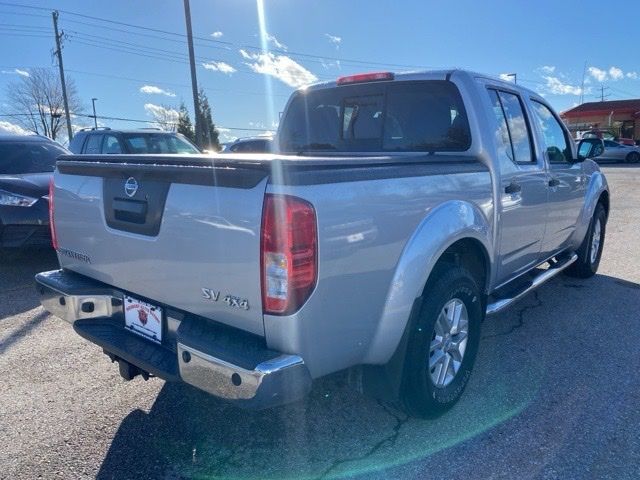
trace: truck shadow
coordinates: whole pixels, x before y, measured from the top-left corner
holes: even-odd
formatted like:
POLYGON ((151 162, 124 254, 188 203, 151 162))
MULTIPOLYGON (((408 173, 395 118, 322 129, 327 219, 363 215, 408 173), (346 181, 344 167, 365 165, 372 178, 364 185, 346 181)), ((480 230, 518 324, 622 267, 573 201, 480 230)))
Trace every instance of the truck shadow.
MULTIPOLYGON (((485 322, 476 368, 465 394, 453 410, 435 420, 408 419, 401 411, 356 393, 348 384, 345 373, 318 380, 305 402, 260 412, 241 411, 183 384, 165 384, 150 411, 133 410, 122 422, 98 472, 98 479, 123 478, 336 478, 360 475, 368 479, 375 471, 383 479, 392 469, 419 460, 427 472, 431 461, 440 472, 450 459, 499 451, 495 436, 504 442, 503 449, 510 448, 509 433, 491 434, 508 423, 517 423, 534 437, 540 428, 538 441, 545 444, 547 460, 560 456, 580 418, 599 408, 596 397, 610 388, 609 365, 626 362, 629 372, 619 371, 615 374, 638 378, 624 354, 640 341, 636 318, 628 314, 612 320, 610 311, 637 312, 640 308, 640 284, 602 275, 586 280, 556 278, 510 310, 485 322), (563 434, 550 436, 542 425, 555 424, 563 434), (577 372, 562 382, 557 382, 557 371, 577 372), (609 362, 601 362, 601 349, 609 355, 609 362), (615 348, 602 338, 605 331, 615 348), (451 456, 451 448, 464 450, 451 456)), ((598 415, 613 416, 634 406, 610 403, 598 415)), ((466 461, 469 476, 474 476, 475 461, 466 461)))
POLYGON ((40 272, 59 268, 58 262, 54 249, 22 249, 13 251, 9 250, 0 250, 0 319, 14 315, 34 308, 40 305, 35 287, 34 278, 35 274, 40 272))

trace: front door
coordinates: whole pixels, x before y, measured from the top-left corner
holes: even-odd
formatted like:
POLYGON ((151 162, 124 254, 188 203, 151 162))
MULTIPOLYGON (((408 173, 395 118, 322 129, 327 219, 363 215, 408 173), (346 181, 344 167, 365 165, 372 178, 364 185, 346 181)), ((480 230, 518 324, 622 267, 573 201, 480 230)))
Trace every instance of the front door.
POLYGON ((537 264, 544 236, 547 214, 547 174, 544 162, 537 158, 534 152, 530 125, 521 98, 514 92, 489 89, 496 126, 495 138, 500 169, 499 223, 500 227, 497 281, 500 285, 537 264))
POLYGON ((536 120, 536 125, 539 130, 539 137, 543 143, 541 150, 548 164, 549 211, 545 236, 542 249, 542 255, 551 255, 567 245, 575 229, 583 204, 586 191, 586 176, 583 172, 583 164, 579 162, 574 162, 569 133, 549 107, 532 99, 533 116, 536 120))

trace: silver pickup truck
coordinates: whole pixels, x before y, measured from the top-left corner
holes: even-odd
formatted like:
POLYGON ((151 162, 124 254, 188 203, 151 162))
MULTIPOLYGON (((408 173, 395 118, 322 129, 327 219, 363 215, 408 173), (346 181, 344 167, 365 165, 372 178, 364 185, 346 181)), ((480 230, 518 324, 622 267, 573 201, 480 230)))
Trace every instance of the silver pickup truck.
POLYGON ((386 400, 397 400, 414 416, 436 416, 452 406, 461 395, 474 365, 483 318, 500 311, 559 272, 587 278, 597 272, 611 202, 606 180, 591 158, 603 151, 600 139, 586 139, 576 146, 562 123, 543 97, 525 88, 471 72, 456 70, 398 74, 386 72, 349 76, 296 91, 289 100, 275 141, 276 153, 267 155, 166 156, 88 155, 60 157, 50 191, 52 234, 62 270, 39 273, 36 278, 43 308, 72 323, 76 333, 103 348, 125 379, 154 376, 186 383, 247 408, 264 408, 300 399, 310 390, 313 379, 348 368, 363 390, 386 400))

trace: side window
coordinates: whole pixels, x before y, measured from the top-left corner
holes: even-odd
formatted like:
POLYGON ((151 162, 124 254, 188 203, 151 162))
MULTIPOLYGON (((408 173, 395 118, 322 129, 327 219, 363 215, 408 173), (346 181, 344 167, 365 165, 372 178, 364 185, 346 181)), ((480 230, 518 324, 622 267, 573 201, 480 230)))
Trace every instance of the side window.
POLYGON ((610 148, 616 148, 619 146, 618 144, 614 142, 609 140, 606 140, 604 141, 605 147, 610 148))
POLYGON ((498 128, 495 133, 495 142, 498 149, 498 155, 502 158, 507 158, 513 162, 514 160, 513 150, 511 144, 510 136, 505 115, 499 98, 496 90, 489 90, 489 93, 493 109, 492 109, 497 122, 498 128))
POLYGON ((116 136, 110 135, 105 135, 103 144, 102 145, 102 154, 122 154, 122 148, 116 136))
POLYGON ((533 111, 543 136, 544 144, 548 157, 550 163, 555 164, 569 162, 572 158, 572 153, 565 131, 555 116, 547 106, 532 99, 533 111))
POLYGON ((101 149, 102 137, 104 137, 100 134, 98 135, 89 135, 89 136, 85 144, 84 154, 99 154, 101 149))
POLYGON ((509 129, 514 154, 516 162, 529 163, 534 161, 532 153, 530 132, 521 102, 518 96, 510 93, 503 92, 499 92, 500 98, 509 129))
POLYGON ((518 96, 511 93, 493 90, 489 90, 494 112, 499 126, 496 140, 499 146, 512 161, 520 163, 533 163, 535 160, 532 154, 531 139, 529 128, 521 102, 518 96))

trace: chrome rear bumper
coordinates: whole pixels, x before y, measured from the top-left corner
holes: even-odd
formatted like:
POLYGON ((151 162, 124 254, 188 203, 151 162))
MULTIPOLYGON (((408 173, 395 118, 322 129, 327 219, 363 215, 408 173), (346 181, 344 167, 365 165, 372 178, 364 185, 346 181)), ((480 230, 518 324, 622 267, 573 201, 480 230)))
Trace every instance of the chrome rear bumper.
POLYGON ((41 303, 46 310, 72 324, 78 334, 103 348, 113 360, 130 364, 145 373, 150 373, 170 381, 183 381, 217 397, 236 403, 242 407, 260 409, 291 402, 304 397, 311 388, 311 378, 302 358, 268 349, 262 338, 165 306, 166 327, 162 345, 155 344, 124 329, 123 298, 125 292, 69 271, 58 270, 35 275, 41 303))

